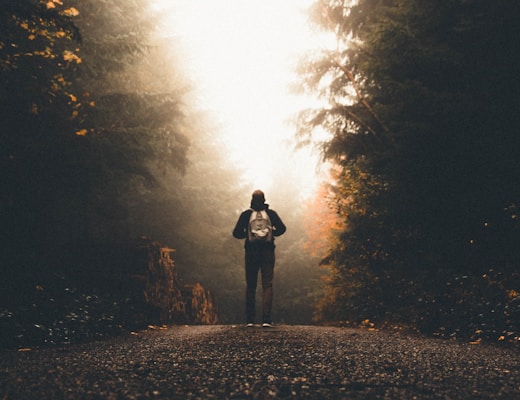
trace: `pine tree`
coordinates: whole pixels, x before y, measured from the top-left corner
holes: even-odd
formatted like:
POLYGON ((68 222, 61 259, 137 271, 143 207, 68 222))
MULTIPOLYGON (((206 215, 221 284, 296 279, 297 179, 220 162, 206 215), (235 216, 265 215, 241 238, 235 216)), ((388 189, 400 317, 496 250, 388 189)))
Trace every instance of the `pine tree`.
MULTIPOLYGON (((520 175, 518 152, 518 80, 514 78, 519 62, 518 43, 510 39, 518 33, 519 6, 506 1, 495 3, 477 1, 361 0, 356 2, 344 1, 317 1, 311 10, 313 21, 322 29, 336 35, 337 46, 312 55, 301 67, 302 86, 327 101, 326 106, 304 112, 300 116, 300 135, 307 141, 316 127, 324 128, 332 137, 322 143, 323 155, 338 171, 334 192, 346 222, 342 242, 324 258, 334 261, 335 281, 345 294, 337 298, 335 315, 350 318, 366 313, 367 317, 383 319, 423 297, 420 293, 431 291, 431 283, 439 279, 438 287, 444 288, 446 276, 469 273, 479 276, 492 266, 507 270, 518 263, 518 252, 512 244, 519 237, 516 217, 518 186, 513 183, 520 175), (346 301, 349 289, 360 284, 364 292, 353 302, 346 301)), ((399 317, 409 321, 415 318, 404 313, 399 317)))

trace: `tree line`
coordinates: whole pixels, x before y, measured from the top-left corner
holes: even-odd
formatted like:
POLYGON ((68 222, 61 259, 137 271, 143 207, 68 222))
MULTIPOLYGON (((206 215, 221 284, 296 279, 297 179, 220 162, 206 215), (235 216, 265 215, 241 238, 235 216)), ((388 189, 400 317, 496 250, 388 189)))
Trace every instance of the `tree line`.
POLYGON ((322 264, 330 273, 327 292, 319 304, 319 319, 356 323, 404 325, 440 336, 518 342, 520 325, 519 223, 518 214, 520 188, 519 81, 516 76, 520 66, 519 27, 516 21, 520 14, 520 7, 514 2, 398 0, 319 0, 309 10, 310 20, 318 30, 334 37, 334 44, 306 56, 298 68, 300 81, 297 89, 314 95, 322 100, 321 106, 302 111, 298 116, 297 125, 301 142, 319 146, 324 160, 331 164, 331 181, 325 186, 327 203, 337 214, 329 225, 339 227, 329 240, 328 251, 322 256, 322 264), (317 127, 330 135, 324 140, 314 139, 317 127))
MULTIPOLYGON (((0 346, 78 340, 112 334, 134 328, 151 316, 138 317, 130 282, 133 275, 141 274, 147 263, 135 249, 148 240, 157 241, 176 250, 172 254, 178 275, 186 283, 200 282, 215 295, 222 323, 242 322, 243 312, 244 274, 242 245, 230 235, 239 211, 249 205, 250 192, 243 186, 240 168, 228 162, 217 117, 197 105, 197 93, 178 42, 164 33, 161 13, 151 8, 148 0, 81 1, 71 0, 4 0, 0 2, 0 264, 2 279, 0 285, 0 329, 4 334, 0 346)), ((279 275, 279 319, 291 322, 311 321, 314 298, 318 295, 316 259, 303 259, 299 250, 299 212, 289 204, 282 210, 291 230, 278 257, 286 267, 279 275), (297 272, 308 280, 302 287, 290 279, 297 272)), ((285 194, 297 197, 289 181, 285 194)), ((280 192, 279 204, 285 200, 280 192)))
MULTIPOLYGON (((332 175, 309 204, 291 202, 300 195, 289 179, 281 192, 266 195, 289 228, 277 247, 276 305, 280 322, 310 323, 316 302, 315 322, 407 326, 435 335, 476 340, 518 342, 520 317, 519 230, 518 216, 520 159, 517 133, 519 100, 517 22, 520 7, 509 1, 377 0, 317 0, 308 12, 312 23, 336 42, 301 59, 297 89, 312 95, 325 105, 302 111, 295 120, 301 144, 318 145, 332 175), (322 293, 319 275, 324 275, 326 286, 322 293)), ((122 282, 135 271, 134 244, 143 236, 174 248, 173 256, 181 279, 201 282, 215 294, 222 322, 241 322, 243 311, 243 254, 241 245, 229 235, 239 211, 248 206, 250 194, 241 183, 240 168, 228 163, 214 115, 198 108, 184 60, 173 39, 161 37, 160 17, 145 0, 101 2, 94 0, 2 0, 0 10, 0 234, 1 247, 0 328, 9 327, 20 344, 37 334, 50 343, 58 329, 68 337, 88 335, 86 325, 110 334, 130 325, 131 298, 122 282)))

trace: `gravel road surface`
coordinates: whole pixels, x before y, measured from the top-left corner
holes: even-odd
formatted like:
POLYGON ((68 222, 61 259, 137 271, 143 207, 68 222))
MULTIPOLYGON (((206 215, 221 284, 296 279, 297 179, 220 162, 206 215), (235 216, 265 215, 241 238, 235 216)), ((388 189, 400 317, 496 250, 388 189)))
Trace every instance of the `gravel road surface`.
POLYGON ((178 326, 140 332, 113 340, 49 349, 0 353, 0 399, 275 399, 520 399, 520 354, 517 350, 431 339, 400 333, 311 326, 282 326, 272 328, 229 326, 178 326))

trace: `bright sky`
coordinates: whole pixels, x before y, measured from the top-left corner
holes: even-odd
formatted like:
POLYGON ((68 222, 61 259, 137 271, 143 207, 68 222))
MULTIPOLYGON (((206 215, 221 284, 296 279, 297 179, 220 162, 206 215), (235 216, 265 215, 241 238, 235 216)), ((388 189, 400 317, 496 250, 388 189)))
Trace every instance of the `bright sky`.
POLYGON ((187 62, 203 108, 212 110, 219 117, 223 127, 222 134, 229 150, 229 156, 244 173, 244 181, 251 190, 259 188, 267 192, 295 180, 307 195, 312 193, 317 183, 317 156, 308 149, 294 152, 294 129, 287 121, 295 112, 304 107, 304 101, 288 94, 287 86, 294 78, 293 67, 299 54, 318 42, 306 25, 303 10, 311 4, 312 0, 153 0, 167 18, 169 33, 180 39, 181 46, 187 50, 187 62))

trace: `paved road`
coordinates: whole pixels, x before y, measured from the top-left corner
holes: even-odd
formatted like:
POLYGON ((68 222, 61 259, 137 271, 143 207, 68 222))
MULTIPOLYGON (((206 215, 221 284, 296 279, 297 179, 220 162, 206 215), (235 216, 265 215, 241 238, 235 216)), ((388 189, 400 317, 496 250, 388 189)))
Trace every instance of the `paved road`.
POLYGON ((273 329, 236 326, 193 326, 189 327, 172 327, 162 330, 151 330, 108 341, 70 346, 64 348, 0 353, 0 399, 275 399, 520 399, 520 355, 518 350, 437 340, 397 333, 309 326, 281 326, 273 329))

